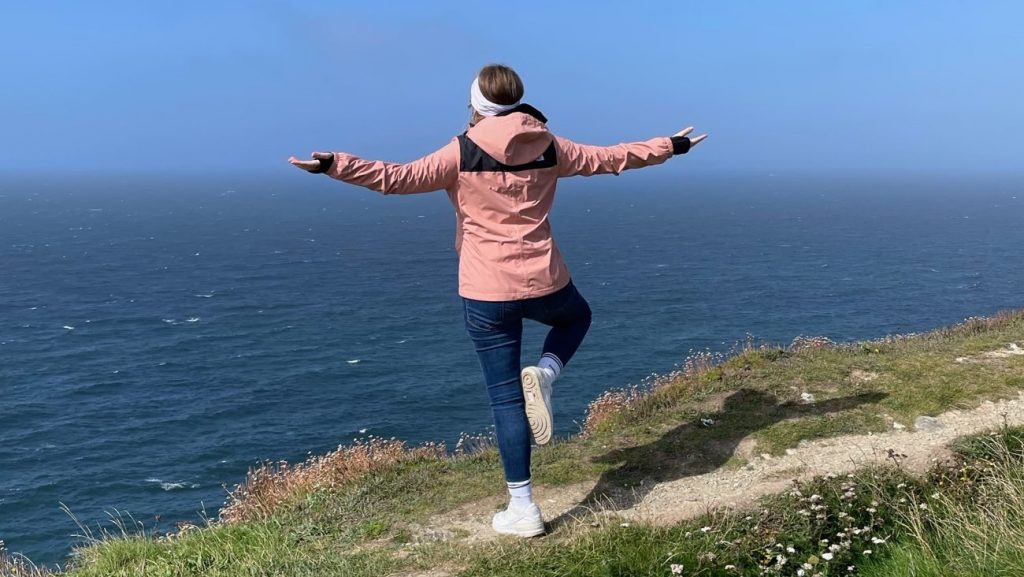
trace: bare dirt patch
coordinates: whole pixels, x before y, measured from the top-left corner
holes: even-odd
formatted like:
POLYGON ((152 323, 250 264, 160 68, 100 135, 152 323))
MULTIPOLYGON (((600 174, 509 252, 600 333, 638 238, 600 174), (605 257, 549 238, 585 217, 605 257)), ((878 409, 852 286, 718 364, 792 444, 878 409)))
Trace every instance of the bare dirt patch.
POLYGON ((851 380, 856 383, 863 383, 872 381, 878 378, 879 374, 875 372, 856 369, 851 372, 850 377, 851 380))
POLYGON ((978 355, 959 357, 955 358, 955 362, 960 363, 975 362, 998 359, 1005 359, 1015 356, 1024 355, 1024 349, 1015 343, 1010 343, 1006 348, 985 352, 978 355))

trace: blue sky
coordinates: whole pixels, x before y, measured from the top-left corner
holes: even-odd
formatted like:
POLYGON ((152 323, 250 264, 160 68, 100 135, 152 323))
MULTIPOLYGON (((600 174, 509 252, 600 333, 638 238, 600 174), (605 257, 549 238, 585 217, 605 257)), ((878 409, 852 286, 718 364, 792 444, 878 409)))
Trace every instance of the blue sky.
POLYGON ((479 66, 495 60, 517 68, 525 80, 528 100, 549 115, 551 130, 574 140, 599 144, 667 135, 690 123, 712 135, 688 162, 693 170, 714 172, 1019 173, 1024 152, 1024 43, 1021 36, 1024 2, 830 2, 777 0, 770 2, 343 2, 270 0, 203 2, 6 2, 0 17, 0 173, 55 169, 78 172, 287 172, 286 157, 325 148, 396 161, 411 160, 440 146, 464 128, 469 84, 479 66))

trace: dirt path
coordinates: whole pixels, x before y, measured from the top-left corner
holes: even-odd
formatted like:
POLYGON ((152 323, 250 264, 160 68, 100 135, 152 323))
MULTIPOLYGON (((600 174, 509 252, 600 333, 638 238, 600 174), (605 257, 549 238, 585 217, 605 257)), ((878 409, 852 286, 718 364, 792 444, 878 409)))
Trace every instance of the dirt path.
MULTIPOLYGON (((946 445, 956 437, 1001 427, 1004 423, 1013 426, 1024 425, 1024 392, 1016 399, 984 403, 974 410, 946 412, 936 418, 918 418, 919 430, 895 429, 889 433, 844 436, 807 442, 779 457, 758 456, 739 469, 718 469, 710 473, 682 478, 656 485, 634 506, 621 510, 585 511, 576 507, 594 486, 595 482, 552 488, 540 486, 535 489, 535 499, 555 528, 571 518, 580 518, 588 512, 599 516, 613 514, 626 520, 639 520, 662 524, 671 524, 701 515, 709 509, 748 506, 762 496, 783 491, 796 479, 804 480, 829 473, 845 474, 870 464, 888 461, 890 449, 901 455, 903 466, 921 473, 933 463, 947 455, 946 445)), ((505 496, 500 496, 475 502, 434 518, 418 531, 420 540, 463 538, 470 541, 489 540, 496 537, 490 526, 492 514, 505 504, 505 496)))
MULTIPOLYGON (((1015 399, 984 403, 975 409, 950 411, 935 417, 918 417, 911 432, 909 425, 896 423, 888 433, 844 436, 805 442, 781 456, 756 455, 740 468, 718 468, 708 473, 666 481, 637 492, 638 498, 619 500, 633 503, 624 507, 583 507, 579 505, 595 486, 596 481, 561 487, 535 487, 535 499, 541 507, 551 533, 580 523, 599 524, 613 514, 618 522, 641 521, 667 525, 698 516, 710 509, 741 508, 753 504, 759 497, 785 490, 795 479, 804 480, 829 473, 844 474, 868 465, 891 460, 890 450, 900 455, 901 464, 911 470, 921 472, 948 454, 947 443, 960 436, 995 429, 1005 424, 1011 426, 1024 425, 1024 391, 1015 399)), ((492 514, 506 504, 505 495, 475 502, 435 517, 422 527, 413 527, 416 541, 459 539, 470 542, 496 539, 490 525, 492 514)), ((996 353, 1019 355, 1015 346, 1005 351, 995 351, 973 358, 957 358, 956 362, 981 361, 996 357, 996 353)), ((736 453, 750 452, 751 442, 740 442, 736 453)))

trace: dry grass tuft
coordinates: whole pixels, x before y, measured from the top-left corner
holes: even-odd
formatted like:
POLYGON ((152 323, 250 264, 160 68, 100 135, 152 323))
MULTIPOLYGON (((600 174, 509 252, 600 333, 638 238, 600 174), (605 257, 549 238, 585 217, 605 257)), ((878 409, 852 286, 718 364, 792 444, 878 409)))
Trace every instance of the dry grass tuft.
POLYGON ((8 552, 2 540, 0 540, 0 577, 49 577, 55 574, 44 567, 38 567, 27 558, 19 554, 12 554, 8 552))
POLYGON ((794 338, 792 342, 788 348, 789 352, 798 353, 803 351, 816 350, 833 347, 837 344, 826 336, 819 336, 809 337, 800 335, 794 338))
POLYGON ((969 317, 959 324, 939 329, 933 333, 942 337, 967 336, 979 334, 995 329, 1005 327, 1024 320, 1024 309, 1006 310, 988 317, 969 317))
POLYGON ((685 359, 680 376, 691 378, 697 378, 713 370, 726 359, 722 354, 707 350, 703 351, 693 352, 685 359))
POLYGON ((394 438, 384 439, 370 436, 367 440, 357 440, 351 445, 338 447, 335 451, 319 456, 312 456, 304 462, 292 465, 284 461, 263 463, 249 470, 245 481, 231 492, 219 516, 221 522, 232 523, 265 518, 288 499, 319 489, 333 489, 360 478, 367 474, 399 464, 418 460, 448 458, 445 445, 441 443, 429 443, 411 448, 404 442, 394 438))
POLYGON ((487 433, 470 434, 464 432, 460 434, 453 452, 455 457, 474 454, 497 446, 496 438, 493 432, 487 433))
POLYGON ((585 438, 596 432, 600 425, 616 415, 628 410, 646 395, 637 385, 624 389, 614 389, 606 391, 588 404, 585 420, 582 427, 581 436, 585 438))

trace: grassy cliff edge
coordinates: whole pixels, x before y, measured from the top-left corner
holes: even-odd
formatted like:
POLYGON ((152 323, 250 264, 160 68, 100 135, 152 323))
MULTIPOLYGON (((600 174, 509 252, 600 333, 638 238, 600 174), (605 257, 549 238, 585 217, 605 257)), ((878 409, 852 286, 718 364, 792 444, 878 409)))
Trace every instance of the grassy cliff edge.
MULTIPOLYGON (((681 370, 630 388, 609 391, 591 403, 581 433, 534 450, 533 471, 539 497, 573 494, 574 506, 549 520, 549 533, 543 538, 521 541, 482 534, 451 521, 472 508, 492 511, 504 501, 503 479, 496 449, 483 437, 465 437, 452 452, 435 443, 411 448, 396 439, 369 438, 298 464, 268 463, 250 471, 246 482, 235 490, 217 520, 158 536, 127 525, 78 547, 65 572, 71 576, 116 575, 432 575, 785 575, 894 574, 912 567, 923 575, 939 575, 956 542, 980 527, 987 536, 1024 529, 1024 479, 1019 432, 1008 423, 998 433, 958 444, 950 457, 922 474, 907 467, 896 449, 889 464, 794 483, 780 478, 784 491, 745 503, 656 522, 623 515, 661 487, 714 472, 737 470, 787 454, 815 440, 942 426, 927 417, 1020 395, 1024 385, 1024 310, 1007 312, 926 333, 838 345, 823 338, 799 338, 786 347, 743 343, 729 359, 701 353, 688 359, 681 370)), ((1006 548, 1022 543, 1006 537, 978 550, 975 563, 956 574, 1012 574, 981 571, 1024 563, 1024 556, 1006 548)), ((0 552, 0 576, 36 574, 30 565, 0 552)))

